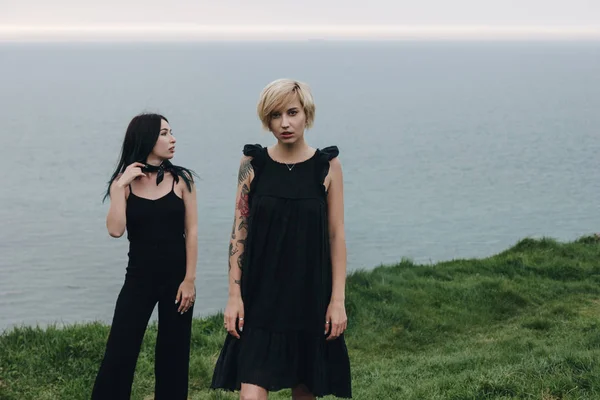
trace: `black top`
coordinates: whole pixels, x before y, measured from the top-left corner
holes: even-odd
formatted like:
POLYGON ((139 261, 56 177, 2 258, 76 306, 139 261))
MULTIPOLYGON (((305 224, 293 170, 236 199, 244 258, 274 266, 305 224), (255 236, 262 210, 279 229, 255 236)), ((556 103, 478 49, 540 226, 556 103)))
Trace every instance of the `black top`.
POLYGON ((127 200, 126 217, 127 236, 130 243, 129 252, 128 274, 146 274, 152 272, 173 272, 180 275, 185 272, 185 207, 183 199, 178 196, 174 190, 175 180, 170 192, 162 197, 154 200, 136 196, 130 186, 130 194, 127 200))

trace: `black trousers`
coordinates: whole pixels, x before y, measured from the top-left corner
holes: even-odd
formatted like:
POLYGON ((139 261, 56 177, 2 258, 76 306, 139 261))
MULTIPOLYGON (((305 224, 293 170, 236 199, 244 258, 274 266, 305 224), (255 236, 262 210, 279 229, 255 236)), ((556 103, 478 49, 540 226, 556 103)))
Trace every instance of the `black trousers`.
POLYGON ((187 400, 191 328, 193 307, 183 314, 177 312, 179 305, 175 303, 178 288, 181 283, 179 279, 162 280, 127 276, 117 300, 112 325, 107 344, 105 354, 96 379, 92 394, 92 400, 129 400, 132 386, 135 368, 148 321, 157 302, 158 302, 158 333, 155 350, 155 400, 187 400))

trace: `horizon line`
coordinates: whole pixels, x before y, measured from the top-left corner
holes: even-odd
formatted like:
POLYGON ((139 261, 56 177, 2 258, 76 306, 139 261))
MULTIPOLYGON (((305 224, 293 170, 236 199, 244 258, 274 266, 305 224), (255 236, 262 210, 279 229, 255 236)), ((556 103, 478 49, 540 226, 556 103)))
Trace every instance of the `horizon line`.
POLYGON ((114 24, 90 25, 10 25, 0 25, 0 42, 12 41, 17 42, 42 41, 46 42, 63 41, 185 41, 245 41, 332 40, 514 40, 600 40, 600 26, 580 26, 498 25, 287 25, 210 25, 188 24, 134 25, 114 24))

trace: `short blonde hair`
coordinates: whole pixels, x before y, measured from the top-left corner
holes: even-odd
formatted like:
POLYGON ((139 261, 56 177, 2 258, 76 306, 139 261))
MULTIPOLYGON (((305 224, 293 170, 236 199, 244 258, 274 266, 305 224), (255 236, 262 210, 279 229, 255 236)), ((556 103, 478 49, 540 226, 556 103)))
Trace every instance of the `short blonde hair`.
POLYGON ((257 107, 257 113, 265 129, 270 130, 271 115, 273 111, 277 110, 294 100, 298 99, 304 110, 306 117, 306 128, 311 128, 313 124, 315 115, 315 106, 312 94, 309 86, 305 83, 289 79, 278 79, 268 84, 261 93, 257 107))

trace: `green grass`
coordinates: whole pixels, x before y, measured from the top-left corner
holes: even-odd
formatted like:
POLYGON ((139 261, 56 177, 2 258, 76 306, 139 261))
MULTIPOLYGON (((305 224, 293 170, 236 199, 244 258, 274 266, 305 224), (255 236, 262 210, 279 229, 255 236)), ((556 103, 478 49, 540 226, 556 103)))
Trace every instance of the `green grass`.
MULTIPOLYGON (((350 323, 346 338, 351 358, 354 398, 362 399, 537 399, 546 400, 569 399, 600 399, 600 240, 593 235, 570 243, 560 243, 550 239, 524 239, 507 251, 486 259, 458 260, 423 266, 404 260, 396 265, 379 267, 370 272, 360 271, 349 275, 347 290, 347 309, 350 323)), ((0 400, 88 399, 103 352, 108 331, 108 326, 96 323, 62 328, 16 328, 0 336, 0 400)), ((190 399, 235 399, 237 394, 209 391, 213 367, 225 335, 221 315, 194 321, 190 373, 190 399)), ((151 398, 153 385, 153 349, 157 326, 151 325, 148 330, 137 366, 132 399, 151 398)), ((270 395, 275 399, 289 398, 289 390, 270 395)))

